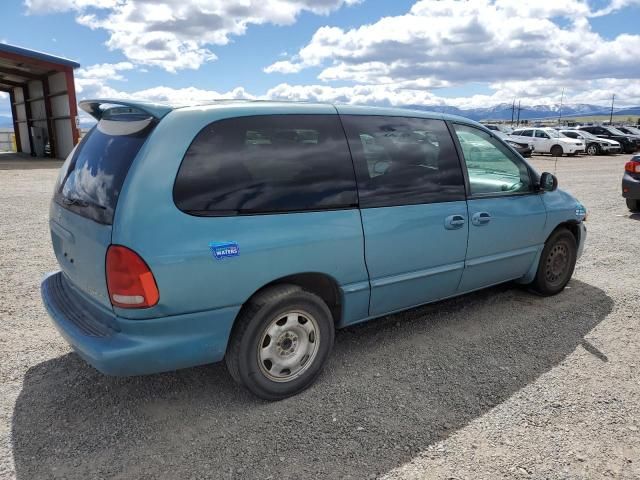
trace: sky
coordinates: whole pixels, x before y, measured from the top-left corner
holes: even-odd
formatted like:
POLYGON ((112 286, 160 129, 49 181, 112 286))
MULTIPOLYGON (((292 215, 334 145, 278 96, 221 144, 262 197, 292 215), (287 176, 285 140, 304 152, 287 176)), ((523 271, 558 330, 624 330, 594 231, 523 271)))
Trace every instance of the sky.
MULTIPOLYGON (((1 0, 0 5, 0 41, 69 58, 82 64, 76 72, 77 98, 113 97, 146 99, 177 104, 190 104, 224 98, 257 98, 387 105, 448 105, 464 108, 487 107, 520 99, 524 105, 571 103, 609 104, 615 92, 617 106, 640 106, 640 18, 640 0, 467 0, 1 0)), ((0 115, 10 115, 7 95, 0 92, 0 115)))

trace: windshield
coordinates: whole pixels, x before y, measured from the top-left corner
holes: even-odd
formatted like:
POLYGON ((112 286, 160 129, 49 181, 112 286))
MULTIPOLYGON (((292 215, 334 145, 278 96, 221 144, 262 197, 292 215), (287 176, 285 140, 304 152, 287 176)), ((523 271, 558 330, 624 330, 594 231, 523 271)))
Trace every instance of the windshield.
POLYGON ((636 135, 640 135, 640 129, 633 127, 632 127, 628 126, 630 127, 625 127, 625 129, 632 133, 630 134, 636 135))
POLYGON ((606 130, 610 132, 611 134, 615 135, 626 136, 627 134, 613 127, 606 127, 606 130))
POLYGON ((582 131, 576 133, 583 138, 590 139, 601 140, 600 138, 590 133, 590 132, 580 130, 582 131))
POLYGON ((549 129, 547 130, 543 130, 552 138, 569 138, 565 136, 565 135, 558 131, 554 129, 549 129))
POLYGON ((61 181, 56 189, 55 198, 56 202, 68 209, 104 224, 111 224, 119 194, 130 166, 155 124, 153 117, 137 114, 122 114, 104 118, 86 135, 76 149, 68 165, 64 166, 61 181))

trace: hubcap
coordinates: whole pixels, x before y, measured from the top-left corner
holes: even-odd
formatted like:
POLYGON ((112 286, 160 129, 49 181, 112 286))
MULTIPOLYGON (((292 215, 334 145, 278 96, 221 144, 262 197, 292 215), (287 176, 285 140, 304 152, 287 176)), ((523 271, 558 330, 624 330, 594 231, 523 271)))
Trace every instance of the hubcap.
POLYGON ((552 284, 559 284, 563 279, 569 265, 569 250, 566 244, 562 243, 556 243, 551 250, 547 258, 545 269, 545 276, 548 282, 552 284))
POLYGON ((317 353, 320 341, 318 324, 315 318, 307 312, 295 311, 279 315, 271 321, 265 330, 258 346, 258 361, 261 371, 268 379, 278 382, 289 382, 303 374, 312 364, 317 353))

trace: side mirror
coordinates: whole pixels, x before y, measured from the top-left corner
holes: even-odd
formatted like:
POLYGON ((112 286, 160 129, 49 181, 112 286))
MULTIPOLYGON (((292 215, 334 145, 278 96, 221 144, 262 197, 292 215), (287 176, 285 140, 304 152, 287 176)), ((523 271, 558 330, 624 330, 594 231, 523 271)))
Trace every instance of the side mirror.
POLYGON ((543 191, 551 192, 556 190, 558 186, 558 181, 556 177, 552 174, 548 172, 543 172, 540 178, 540 190, 543 191))

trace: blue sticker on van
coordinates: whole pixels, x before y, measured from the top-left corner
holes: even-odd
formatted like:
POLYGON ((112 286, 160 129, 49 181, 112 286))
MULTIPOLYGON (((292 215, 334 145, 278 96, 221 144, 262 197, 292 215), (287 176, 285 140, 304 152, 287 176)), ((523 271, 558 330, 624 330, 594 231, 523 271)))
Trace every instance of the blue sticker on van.
POLYGON ((208 245, 215 259, 220 260, 226 257, 232 257, 239 256, 239 245, 235 242, 213 242, 208 245))

